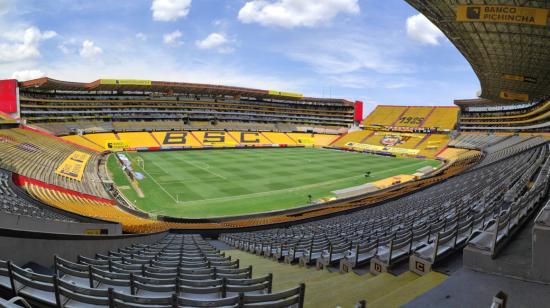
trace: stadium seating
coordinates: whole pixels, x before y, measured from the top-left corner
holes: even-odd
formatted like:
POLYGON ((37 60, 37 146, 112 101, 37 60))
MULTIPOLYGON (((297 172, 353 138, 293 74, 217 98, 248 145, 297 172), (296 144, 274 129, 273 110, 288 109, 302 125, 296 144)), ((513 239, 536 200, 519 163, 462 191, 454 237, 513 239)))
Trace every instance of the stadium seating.
POLYGON ((182 147, 201 148, 203 144, 197 139, 196 135, 192 132, 187 132, 189 133, 178 131, 174 131, 172 132, 154 132, 152 133, 155 138, 160 144, 162 146, 170 146, 174 147, 178 146, 182 147))
POLYGON ((497 132, 515 132, 519 131, 526 132, 544 132, 549 125, 548 118, 550 115, 550 101, 542 100, 543 101, 514 105, 515 106, 505 105, 501 105, 474 107, 468 105, 462 106, 462 113, 460 119, 460 128, 465 131, 477 131, 482 132, 486 131, 497 132))
POLYGON ((402 106, 390 106, 378 105, 374 111, 370 113, 368 117, 364 120, 364 124, 367 128, 373 126, 393 126, 401 117, 408 109, 410 107, 402 106))
POLYGON ((160 145, 154 138, 151 133, 145 132, 135 132, 131 133, 117 133, 118 140, 123 140, 127 143, 130 148, 151 147, 159 147, 160 145))
POLYGON ((460 159, 464 159, 467 157, 472 157, 480 155, 480 152, 478 151, 466 149, 452 148, 445 148, 438 156, 438 157, 445 160, 450 162, 455 161, 460 159))
POLYGON ((477 149, 485 151, 485 157, 483 161, 474 168, 479 168, 483 166, 529 148, 547 142, 544 138, 540 137, 520 136, 503 136, 480 134, 469 134, 465 135, 462 135, 449 144, 453 146, 470 149, 477 149))
POLYGON ((252 268, 239 268, 239 260, 233 260, 213 247, 199 236, 168 234, 164 239, 149 245, 137 244, 115 251, 111 251, 106 255, 98 254, 93 258, 81 256, 74 262, 54 256, 54 275, 44 275, 19 266, 9 261, 0 261, 0 287, 25 299, 33 305, 51 307, 172 307, 291 307, 302 308, 304 303, 305 285, 278 292, 272 292, 272 274, 252 279, 252 268))
POLYGON ((460 127, 467 131, 485 131, 489 130, 496 131, 519 131, 517 130, 527 131, 531 130, 535 131, 548 126, 547 119, 550 114, 550 101, 544 100, 537 103, 523 104, 516 106, 503 106, 497 105, 493 106, 473 108, 469 107, 464 107, 460 119, 460 127))
POLYGON ((305 302, 305 307, 354 307, 359 300, 364 299, 373 307, 398 307, 402 305, 446 280, 448 276, 435 272, 422 276, 409 272, 392 274, 386 273, 376 276, 366 273, 359 272, 349 275, 343 275, 335 271, 318 271, 314 267, 308 268, 296 266, 289 266, 285 263, 269 261, 263 257, 233 249, 224 251, 228 255, 239 260, 242 265, 252 265, 255 275, 262 276, 273 272, 273 289, 285 289, 292 287, 301 282, 305 283, 307 287, 305 302))
POLYGON ((358 130, 360 131, 356 131, 350 132, 342 137, 332 144, 332 146, 339 147, 343 147, 348 143, 350 142, 361 143, 367 138, 373 135, 374 132, 366 130, 358 130))
POLYGON ((39 206, 32 202, 23 198, 14 190, 10 184, 11 178, 11 173, 0 169, 0 209, 1 213, 22 216, 26 216, 40 219, 61 221, 74 222, 75 220, 64 215, 50 210, 43 206, 39 206))
POLYGON ((327 146, 331 144, 340 137, 337 135, 322 134, 304 133, 287 133, 287 135, 299 145, 308 146, 315 146, 320 147, 327 146))
POLYGON ((124 211, 114 204, 99 200, 96 200, 49 188, 32 183, 26 182, 24 187, 32 197, 44 203, 63 210, 69 212, 84 216, 91 217, 103 220, 121 223, 125 232, 140 233, 147 233, 167 230, 169 227, 162 222, 139 217, 124 211))
POLYGON ((456 126, 459 108, 455 107, 434 107, 412 106, 390 106, 379 105, 375 109, 364 121, 364 125, 367 129, 388 126, 394 126, 416 128, 436 128, 439 130, 453 130, 456 126))
POLYGON ((449 146, 470 149, 483 149, 502 140, 506 138, 506 136, 502 136, 490 134, 465 134, 463 133, 457 138, 449 143, 449 146))
POLYGON ((396 155, 417 156, 436 158, 446 147, 450 139, 449 134, 456 126, 458 111, 458 107, 428 107, 384 106, 380 105, 364 120, 364 126, 368 129, 350 132, 332 143, 331 146, 358 151, 366 151, 396 155))
POLYGON ((537 204, 544 199, 547 192, 547 185, 549 177, 550 165, 550 160, 546 159, 544 152, 539 157, 535 157, 526 162, 527 169, 524 173, 516 172, 517 180, 506 192, 503 198, 505 202, 500 208, 497 216, 479 231, 479 235, 469 242, 469 248, 490 252, 491 256, 495 256, 503 245, 512 237, 537 208, 537 204), (534 175, 537 175, 534 181, 526 192, 524 190, 528 183, 534 175), (540 171, 536 170, 541 167, 540 171))
POLYGON ((64 136, 63 139, 72 142, 72 143, 86 147, 100 152, 105 150, 104 145, 100 145, 93 142, 88 139, 84 136, 76 135, 67 135, 69 136, 64 136))
POLYGON ((437 128, 440 130, 453 130, 455 127, 458 120, 458 116, 459 108, 455 107, 435 107, 431 114, 425 121, 422 125, 423 127, 432 128, 437 128))
POLYGON ((129 149, 169 147, 203 148, 204 147, 226 147, 249 146, 270 146, 277 144, 292 146, 316 146, 320 147, 329 145, 340 136, 329 134, 316 134, 269 132, 239 131, 187 131, 145 132, 108 133, 88 134, 80 136, 76 135, 63 136, 62 139, 90 148, 97 151, 105 151, 107 142, 116 141, 121 141, 125 143, 129 149))
POLYGON ((314 141, 314 145, 317 147, 321 147, 330 145, 330 144, 336 140, 339 136, 327 134, 314 134, 313 137, 314 141))
POLYGON ((420 150, 419 155, 427 157, 438 157, 441 152, 447 145, 449 141, 449 136, 445 134, 430 134, 424 138, 421 142, 416 144, 414 148, 420 150))
POLYGON ((296 126, 288 123, 263 123, 227 121, 222 122, 196 121, 189 122, 164 120, 160 119, 156 121, 139 121, 117 122, 106 122, 94 121, 39 123, 39 127, 55 135, 62 136, 68 135, 79 132, 88 134, 110 132, 114 131, 119 132, 166 131, 212 130, 256 131, 271 131, 290 132, 298 130, 296 126))
MULTIPOLYGON (((132 121, 130 122, 111 122, 112 130, 119 132, 124 132, 141 131, 145 130, 149 131, 153 131, 160 130, 158 131, 167 130, 167 131, 174 130, 184 130, 190 128, 181 121, 132 121)), ((109 128, 108 124, 106 128, 109 128)))
POLYGON ((261 133, 265 136, 266 139, 270 141, 270 143, 277 144, 285 144, 294 146, 298 144, 286 134, 282 133, 264 132, 265 133, 261 133))
POLYGON ((297 262, 302 265, 319 264, 319 268, 338 263, 342 271, 369 264, 371 272, 376 274, 386 271, 396 263, 406 260, 412 255, 416 258, 411 264, 411 270, 415 270, 418 260, 425 260, 422 274, 428 272, 432 264, 469 243, 484 242, 483 238, 477 239, 481 229, 490 231, 496 219, 512 209, 507 209, 502 201, 511 198, 516 200, 524 189, 532 191, 515 204, 514 213, 528 214, 539 200, 541 189, 548 186, 546 171, 550 155, 545 139, 539 138, 525 139, 521 142, 504 142, 494 144, 491 153, 484 156, 482 164, 472 171, 458 175, 441 183, 399 199, 385 203, 379 207, 365 209, 351 214, 290 227, 286 229, 275 229, 255 232, 224 234, 221 239, 234 247, 278 260, 284 258, 288 263, 297 262), (533 187, 525 180, 537 174, 540 180, 533 187), (514 184, 513 197, 503 192, 510 183, 514 184))
MULTIPOLYGON (((221 227, 225 224, 215 223, 211 224, 197 223, 170 223, 138 216, 130 210, 129 212, 116 206, 103 186, 103 181, 106 177, 104 168, 99 166, 99 153, 82 148, 73 143, 65 142, 48 135, 30 130, 17 128, 13 129, 2 130, 3 138, 7 141, 0 144, 5 149, 2 162, 4 167, 17 173, 16 180, 35 198, 46 204, 71 213, 108 221, 121 223, 125 232, 149 232, 162 231, 172 227, 199 227, 204 228, 221 227), (83 181, 69 180, 56 175, 55 170, 74 150, 79 150, 90 155, 90 159, 83 173, 83 181), (24 140, 33 142, 21 142, 24 140)), ((332 135, 308 134, 293 133, 278 133, 287 136, 283 138, 295 141, 298 145, 309 146, 328 143, 339 137, 332 135)), ((256 224, 262 221, 284 221, 295 218, 285 215, 279 217, 255 219, 242 219, 238 221, 231 222, 230 226, 256 224)), ((96 136, 94 144, 104 142, 108 140, 119 140, 115 134, 111 133, 84 135, 85 140, 92 140, 91 136, 96 136)), ((204 140, 206 132, 197 132, 200 138, 204 140)), ((145 133, 154 138, 155 134, 145 133)), ((232 134, 228 136, 233 140, 232 134)))
POLYGON ((105 149, 107 143, 113 141, 118 140, 117 136, 113 133, 100 133, 96 134, 89 134, 82 136, 86 139, 97 145, 102 147, 105 149))
POLYGON ((424 123, 432 113, 435 108, 433 107, 409 107, 392 126, 411 127, 424 127, 423 125, 424 123))
MULTIPOLYGON (((20 85, 20 104, 28 123, 39 125, 58 134, 66 134, 80 130, 87 132, 131 131, 158 130, 159 125, 151 122, 173 122, 174 124, 161 125, 161 130, 168 129, 186 130, 190 129, 213 130, 243 130, 274 131, 278 130, 277 126, 292 130, 295 125, 318 127, 329 127, 336 129, 353 124, 353 102, 341 99, 311 98, 265 97, 266 90, 241 91, 230 87, 195 85, 193 91, 204 89, 204 94, 188 93, 180 93, 185 89, 172 82, 166 83, 167 87, 172 88, 171 92, 162 94, 155 90, 155 95, 151 96, 135 93, 89 93, 85 94, 68 91, 61 93, 49 90, 53 88, 63 88, 65 82, 46 78, 20 85), (210 92, 213 87, 218 94, 210 92), (128 124, 119 124, 127 120, 128 124), (258 97, 258 92, 265 93, 258 97)), ((100 80, 87 85, 78 84, 87 89, 100 85, 100 80)))
POLYGON ((272 142, 266 138, 263 133, 259 132, 254 132, 246 133, 235 131, 231 131, 227 133, 229 134, 231 138, 233 142, 234 140, 237 144, 246 145, 266 145, 274 143, 272 142))
POLYGON ((372 145, 373 147, 366 147, 366 149, 375 152, 382 152, 393 153, 392 148, 399 149, 407 149, 412 151, 405 151, 399 152, 399 155, 416 156, 422 156, 434 158, 446 147, 450 137, 446 134, 425 134, 415 133, 393 132, 381 131, 361 130, 348 133, 330 145, 336 147, 356 150, 357 145, 348 145, 351 143, 356 143, 360 145, 372 145))
POLYGON ((3 154, 0 163, 0 167, 18 174, 37 179, 43 182, 76 191, 108 199, 110 198, 104 189, 97 173, 99 161, 99 153, 88 150, 41 133, 26 129, 15 128, 11 129, 0 130, 0 137, 2 141, 0 143, 0 150, 3 154), (90 155, 90 159, 84 167, 82 181, 78 181, 73 179, 56 174, 56 169, 75 151, 80 151, 90 155))

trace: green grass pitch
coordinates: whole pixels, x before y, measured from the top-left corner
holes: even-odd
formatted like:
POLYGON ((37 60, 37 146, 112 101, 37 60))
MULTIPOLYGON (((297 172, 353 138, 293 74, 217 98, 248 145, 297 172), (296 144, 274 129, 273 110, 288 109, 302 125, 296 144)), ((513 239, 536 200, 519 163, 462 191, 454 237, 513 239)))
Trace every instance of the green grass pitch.
POLYGON ((149 213, 176 217, 197 218, 217 217, 265 212, 292 208, 307 205, 309 201, 307 196, 311 194, 314 200, 331 195, 331 191, 363 184, 400 174, 410 174, 425 166, 439 166, 439 161, 389 157, 307 148, 283 148, 279 149, 178 151, 160 152, 127 153, 137 171, 142 172, 146 178, 139 183, 146 198, 140 198, 132 188, 112 154, 109 160, 108 166, 116 183, 123 194, 141 209, 149 213), (138 156, 144 160, 144 170, 137 166, 136 161, 138 156), (371 172, 370 178, 364 178, 367 171, 371 172))

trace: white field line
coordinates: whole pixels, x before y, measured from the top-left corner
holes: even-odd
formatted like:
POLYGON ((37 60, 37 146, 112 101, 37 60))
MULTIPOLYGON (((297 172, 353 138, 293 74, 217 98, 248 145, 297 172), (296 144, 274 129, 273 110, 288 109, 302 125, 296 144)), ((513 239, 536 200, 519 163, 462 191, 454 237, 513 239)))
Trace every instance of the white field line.
MULTIPOLYGON (((285 192, 292 192, 302 190, 308 188, 314 188, 327 185, 346 181, 353 178, 364 177, 362 173, 361 175, 358 175, 339 179, 322 182, 300 186, 284 189, 262 192, 224 197, 215 198, 198 200, 194 201, 180 202, 180 205, 190 205, 197 205, 203 203, 208 203, 214 201, 220 201, 220 202, 244 199, 255 197, 269 196, 270 195, 285 192)), ((420 161, 413 164, 408 165, 399 167, 382 170, 381 172, 385 172, 397 170, 410 167, 417 165, 424 164, 424 161, 420 161)), ((372 172, 371 175, 378 173, 376 172, 372 172)))
POLYGON ((206 167, 201 166, 194 162, 185 159, 181 159, 175 158, 179 161, 183 162, 196 168, 201 169, 215 176, 224 180, 228 180, 227 179, 226 177, 219 174, 210 170, 210 164, 199 162, 205 165, 206 167))
POLYGON ((175 203, 178 203, 178 199, 177 201, 176 198, 172 197, 174 196, 168 192, 157 180, 146 171, 144 169, 140 168, 156 185, 160 187, 162 191, 166 193, 175 203))
MULTIPOLYGON (((212 177, 199 179, 193 178, 183 178, 176 180, 177 179, 171 180, 163 180, 157 181, 162 184, 166 184, 185 183, 183 184, 194 183, 203 182, 206 180, 214 179, 218 179, 220 177, 215 175, 212 177)), ((174 171, 172 170, 166 170, 162 165, 156 164, 155 166, 161 169, 163 171, 161 172, 153 172, 149 173, 150 175, 157 176, 167 176, 173 178, 170 174, 174 171)), ((227 177, 222 179, 227 180, 227 177)), ((208 168, 210 167, 207 163, 208 168)))

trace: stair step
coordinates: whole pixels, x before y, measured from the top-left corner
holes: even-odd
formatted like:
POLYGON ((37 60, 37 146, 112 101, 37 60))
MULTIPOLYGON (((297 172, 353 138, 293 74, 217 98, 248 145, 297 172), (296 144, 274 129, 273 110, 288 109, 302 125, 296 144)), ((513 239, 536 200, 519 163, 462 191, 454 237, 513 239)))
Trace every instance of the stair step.
POLYGON ((353 307, 360 299, 366 299, 368 303, 380 303, 379 306, 386 307, 385 300, 392 305, 396 305, 407 302, 439 283, 433 283, 430 278, 421 277, 414 273, 407 271, 397 276, 387 272, 376 276, 370 274, 360 275, 353 273, 342 274, 325 270, 317 270, 313 267, 307 268, 282 263, 237 250, 226 250, 226 254, 240 260, 241 267, 252 265, 254 278, 270 273, 273 273, 273 291, 276 292, 292 288, 303 281, 306 285, 305 298, 305 307, 353 307), (395 299, 386 295, 393 294, 400 297, 395 299), (425 281, 424 284, 411 284, 417 281, 425 281), (393 292, 400 289, 405 295, 393 292))

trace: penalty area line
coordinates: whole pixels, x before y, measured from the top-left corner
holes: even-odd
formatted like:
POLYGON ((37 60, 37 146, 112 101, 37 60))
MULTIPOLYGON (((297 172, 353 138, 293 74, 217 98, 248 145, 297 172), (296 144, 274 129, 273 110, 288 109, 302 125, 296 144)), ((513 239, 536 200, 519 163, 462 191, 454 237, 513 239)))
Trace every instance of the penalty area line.
POLYGON ((163 187, 157 180, 146 171, 143 168, 142 170, 155 184, 160 187, 162 191, 163 190, 164 194, 165 193, 177 204, 178 204, 178 200, 163 187))
POLYGON ((226 177, 219 174, 210 170, 210 165, 209 165, 205 163, 205 164, 209 168, 203 167, 194 162, 189 161, 184 159, 184 160, 177 159, 179 160, 194 167, 205 171, 215 176, 224 180, 228 180, 227 179, 226 177))

